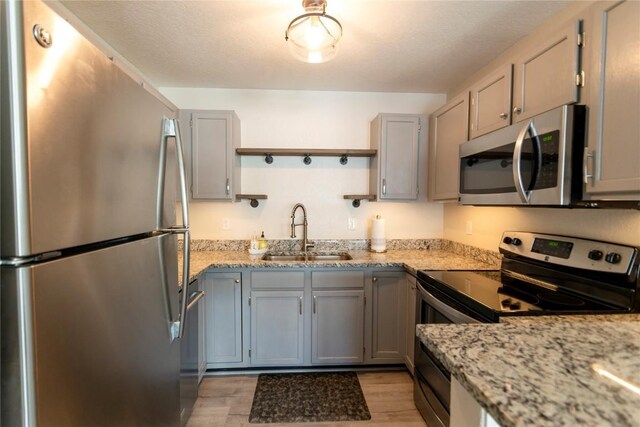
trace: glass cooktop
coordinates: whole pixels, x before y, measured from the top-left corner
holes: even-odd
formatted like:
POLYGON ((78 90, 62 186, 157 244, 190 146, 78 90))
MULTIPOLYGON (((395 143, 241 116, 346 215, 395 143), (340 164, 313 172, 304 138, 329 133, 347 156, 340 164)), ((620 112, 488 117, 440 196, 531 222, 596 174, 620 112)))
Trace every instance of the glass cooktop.
POLYGON ((556 289, 552 286, 544 287, 511 277, 500 271, 421 271, 418 275, 425 287, 430 287, 456 301, 476 311, 492 317, 496 315, 535 314, 556 314, 583 312, 602 312, 621 311, 615 307, 582 296, 572 292, 556 289))

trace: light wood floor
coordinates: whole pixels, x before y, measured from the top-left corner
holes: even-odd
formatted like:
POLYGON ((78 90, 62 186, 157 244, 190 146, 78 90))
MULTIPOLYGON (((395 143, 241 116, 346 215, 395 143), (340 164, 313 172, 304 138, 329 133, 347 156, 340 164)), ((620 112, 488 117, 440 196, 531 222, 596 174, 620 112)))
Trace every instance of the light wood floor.
MULTIPOLYGON (((319 426, 338 427, 370 425, 381 426, 397 426, 402 427, 415 426, 425 427, 424 422, 413 403, 413 385, 411 376, 406 372, 372 372, 357 374, 371 415, 371 420, 367 421, 327 423, 306 423, 262 424, 266 427, 319 426)), ((224 376, 204 378, 200 386, 199 395, 187 427, 221 426, 258 426, 261 424, 249 424, 248 420, 258 376, 224 376)))

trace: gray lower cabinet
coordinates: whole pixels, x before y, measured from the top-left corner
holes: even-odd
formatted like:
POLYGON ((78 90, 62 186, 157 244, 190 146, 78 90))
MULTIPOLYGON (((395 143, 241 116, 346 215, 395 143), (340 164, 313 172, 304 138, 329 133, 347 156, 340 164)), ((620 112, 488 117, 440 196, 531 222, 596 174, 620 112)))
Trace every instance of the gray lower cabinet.
POLYGON ((579 101, 579 88, 580 84, 575 81, 581 71, 579 59, 580 55, 580 46, 578 42, 578 37, 581 30, 581 21, 573 21, 554 31, 552 30, 547 37, 524 52, 515 62, 512 119, 514 123, 524 120, 562 105, 575 103, 579 101))
POLYGON ((329 290, 325 291, 312 291, 312 364, 350 364, 363 362, 364 354, 364 290, 329 290))
POLYGON ((428 197, 430 201, 458 201, 459 183, 459 146, 468 140, 469 106, 469 92, 465 92, 453 98, 430 116, 429 135, 429 167, 428 171, 429 181, 429 190, 428 197))
POLYGON ((639 27, 640 3, 636 1, 622 1, 620 2, 602 2, 594 5, 591 18, 593 26, 590 39, 591 59, 590 63, 589 94, 590 106, 588 140, 585 152, 585 198, 592 200, 617 199, 626 200, 640 200, 640 126, 638 122, 640 115, 640 31, 639 27))
POLYGON ((304 319, 303 315, 304 303, 304 290, 289 290, 283 291, 270 290, 266 291, 251 291, 251 366, 290 366, 301 365, 304 360, 304 319))
POLYGON ((206 290, 204 284, 204 280, 198 280, 197 287, 197 291, 205 291, 205 296, 199 302, 200 306, 198 312, 198 379, 201 381, 207 368, 206 341, 206 290))
POLYGON ((406 272, 401 272, 373 272, 372 283, 372 305, 373 309, 372 322, 371 353, 372 362, 385 362, 404 363, 406 348, 406 272))
POLYGON ((415 346, 416 326, 417 322, 416 315, 416 287, 417 285, 416 278, 409 274, 407 274, 406 293, 406 299, 407 303, 406 308, 406 347, 405 364, 408 370, 413 374, 414 370, 414 354, 415 346))
POLYGON ((205 293, 206 353, 207 367, 214 368, 222 364, 243 363, 242 342, 242 314, 241 273, 206 273, 202 280, 205 293))
POLYGON ((378 200, 414 200, 418 199, 419 159, 419 144, 422 118, 418 115, 398 114, 379 114, 371 123, 370 132, 371 148, 378 150, 377 155, 371 159, 370 168, 370 194, 376 194, 378 200))
POLYGON ((234 111, 205 111, 185 110, 180 112, 183 122, 188 118, 189 130, 186 134, 191 139, 191 197, 195 200, 234 200, 235 194, 239 193, 241 188, 240 161, 234 150, 240 146, 240 122, 234 111))

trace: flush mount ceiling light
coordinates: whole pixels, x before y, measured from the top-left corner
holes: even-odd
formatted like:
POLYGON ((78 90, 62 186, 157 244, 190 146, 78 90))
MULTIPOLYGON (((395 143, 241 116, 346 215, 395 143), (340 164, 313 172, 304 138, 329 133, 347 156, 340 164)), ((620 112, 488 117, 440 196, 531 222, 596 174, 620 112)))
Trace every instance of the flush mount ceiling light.
POLYGON ((297 17, 291 21, 285 33, 285 39, 288 43, 290 51, 295 58, 308 63, 321 63, 326 62, 334 58, 338 51, 338 44, 342 36, 342 27, 338 20, 331 16, 326 14, 325 10, 326 6, 326 0, 303 0, 302 5, 306 13, 297 17))

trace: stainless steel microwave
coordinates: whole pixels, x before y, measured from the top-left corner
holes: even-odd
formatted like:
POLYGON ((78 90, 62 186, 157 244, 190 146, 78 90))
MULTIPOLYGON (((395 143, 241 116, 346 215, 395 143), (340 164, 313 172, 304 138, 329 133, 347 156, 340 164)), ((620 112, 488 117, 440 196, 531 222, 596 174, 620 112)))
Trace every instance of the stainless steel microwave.
POLYGON ((582 196, 581 170, 586 128, 586 107, 578 105, 566 105, 460 145, 460 184, 459 188, 460 202, 465 205, 546 206, 569 206, 580 200, 582 196))

